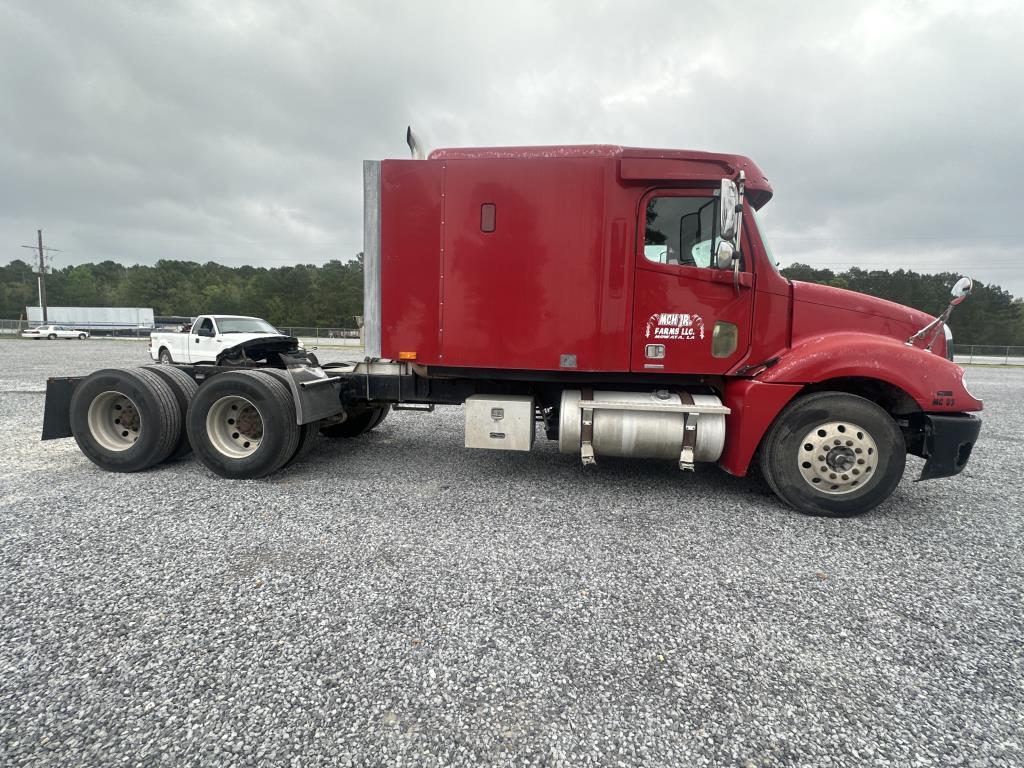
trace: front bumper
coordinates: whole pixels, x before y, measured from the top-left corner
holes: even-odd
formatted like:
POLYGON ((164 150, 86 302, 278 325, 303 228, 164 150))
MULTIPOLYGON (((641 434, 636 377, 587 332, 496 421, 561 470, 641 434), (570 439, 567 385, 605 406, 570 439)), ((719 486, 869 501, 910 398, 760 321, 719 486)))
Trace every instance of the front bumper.
POLYGON ((918 480, 925 480, 958 475, 967 464, 981 428, 981 418, 968 414, 944 414, 922 413, 914 415, 909 421, 908 438, 908 452, 926 459, 926 463, 918 480))

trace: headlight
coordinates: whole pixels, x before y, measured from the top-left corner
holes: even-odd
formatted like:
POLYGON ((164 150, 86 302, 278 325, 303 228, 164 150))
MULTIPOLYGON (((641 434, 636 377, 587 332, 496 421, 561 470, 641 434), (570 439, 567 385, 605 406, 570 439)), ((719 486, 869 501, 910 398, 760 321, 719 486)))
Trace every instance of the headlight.
POLYGON ((954 358, 953 334, 948 324, 943 324, 946 347, 946 356, 951 362, 954 358))
POLYGON ((981 400, 978 398, 971 392, 967 382, 967 369, 961 368, 962 372, 961 379, 961 385, 965 391, 968 395, 977 400, 981 400))

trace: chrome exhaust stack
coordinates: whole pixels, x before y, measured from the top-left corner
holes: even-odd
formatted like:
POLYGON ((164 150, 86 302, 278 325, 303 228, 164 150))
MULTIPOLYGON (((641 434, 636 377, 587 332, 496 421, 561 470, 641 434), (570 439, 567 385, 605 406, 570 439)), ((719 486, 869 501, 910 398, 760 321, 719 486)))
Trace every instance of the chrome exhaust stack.
POLYGON ((425 159, 425 154, 421 143, 416 135, 415 135, 410 126, 408 126, 406 140, 410 150, 412 159, 417 160, 421 160, 425 159))

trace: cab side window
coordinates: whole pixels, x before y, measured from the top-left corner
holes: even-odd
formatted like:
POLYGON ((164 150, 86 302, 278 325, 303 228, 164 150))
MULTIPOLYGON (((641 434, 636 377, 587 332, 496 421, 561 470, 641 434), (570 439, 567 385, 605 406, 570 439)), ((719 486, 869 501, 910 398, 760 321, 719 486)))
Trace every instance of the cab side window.
POLYGON ((212 334, 214 330, 213 322, 211 318, 204 318, 202 322, 199 327, 199 330, 212 334))
POLYGON ((713 197, 654 197, 649 200, 646 210, 644 253, 646 259, 655 263, 702 267, 710 267, 713 247, 716 208, 717 198, 713 197))

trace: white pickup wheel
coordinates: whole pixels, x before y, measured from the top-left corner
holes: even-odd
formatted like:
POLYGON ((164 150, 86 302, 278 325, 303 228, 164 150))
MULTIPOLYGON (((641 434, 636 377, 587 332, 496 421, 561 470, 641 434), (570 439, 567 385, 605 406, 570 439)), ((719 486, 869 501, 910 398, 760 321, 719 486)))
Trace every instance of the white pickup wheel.
POLYGON ((76 387, 70 403, 70 421, 72 433, 84 454, 98 466, 108 471, 131 472, 147 469, 167 459, 177 445, 182 429, 181 413, 171 389, 160 377, 144 369, 106 369, 93 373, 76 387))
POLYGON ((158 355, 158 360, 160 364, 166 365, 170 365, 174 362, 170 353, 166 348, 160 348, 158 355))
POLYGON ((851 394, 835 392, 819 392, 798 398, 784 409, 764 439, 761 450, 761 470, 770 487, 784 501, 804 513, 832 517, 846 517, 869 511, 889 497, 900 481, 905 467, 906 447, 902 432, 888 413, 871 401, 851 394))
POLYGON ((277 471, 294 457, 299 447, 300 433, 291 392, 284 383, 275 376, 264 371, 248 370, 215 374, 201 385, 191 401, 186 419, 189 437, 195 456, 209 469, 222 477, 238 479, 263 477, 277 471))

